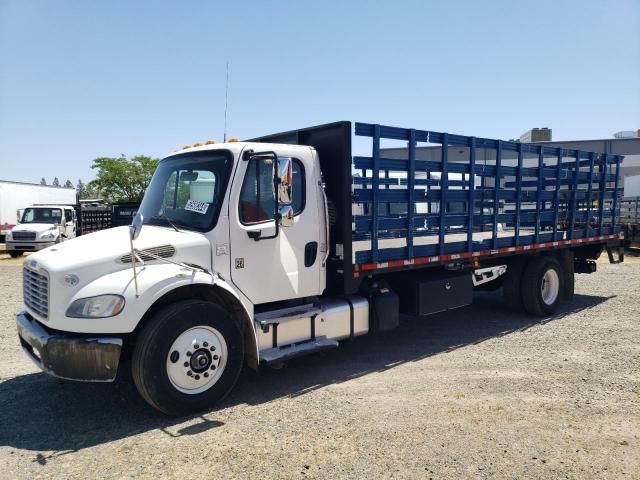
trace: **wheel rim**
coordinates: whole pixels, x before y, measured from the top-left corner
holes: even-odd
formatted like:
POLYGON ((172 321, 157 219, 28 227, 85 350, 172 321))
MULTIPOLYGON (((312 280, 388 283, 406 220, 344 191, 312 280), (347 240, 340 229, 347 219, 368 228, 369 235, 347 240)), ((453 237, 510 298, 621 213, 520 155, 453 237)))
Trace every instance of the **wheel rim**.
POLYGON ((560 283, 558 273, 553 269, 548 269, 545 273, 542 280, 541 289, 541 294, 543 302, 547 305, 552 305, 556 300, 558 296, 560 283))
POLYGON ((182 332, 174 341, 167 355, 166 368, 169 380, 174 387, 182 393, 191 394, 197 394, 205 391, 212 387, 220 378, 226 365, 227 356, 227 347, 225 339, 219 331, 209 326, 198 326, 182 332))

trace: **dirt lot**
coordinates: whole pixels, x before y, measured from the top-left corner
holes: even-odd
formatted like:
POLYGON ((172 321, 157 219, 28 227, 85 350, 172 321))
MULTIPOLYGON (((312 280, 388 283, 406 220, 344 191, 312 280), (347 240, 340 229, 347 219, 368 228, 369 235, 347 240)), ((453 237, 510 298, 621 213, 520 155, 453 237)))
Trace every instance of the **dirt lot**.
POLYGON ((613 266, 600 262, 598 274, 578 276, 576 299, 556 316, 542 321, 506 312, 496 294, 482 294, 474 306, 424 319, 406 318, 399 329, 384 337, 364 337, 338 349, 288 363, 286 369, 244 373, 235 391, 218 410, 185 419, 167 419, 149 409, 125 380, 107 385, 65 383, 41 374, 20 351, 12 318, 21 306, 21 262, 0 258, 0 478, 172 477, 235 478, 631 478, 640 478, 640 262, 633 257, 629 263, 613 266))

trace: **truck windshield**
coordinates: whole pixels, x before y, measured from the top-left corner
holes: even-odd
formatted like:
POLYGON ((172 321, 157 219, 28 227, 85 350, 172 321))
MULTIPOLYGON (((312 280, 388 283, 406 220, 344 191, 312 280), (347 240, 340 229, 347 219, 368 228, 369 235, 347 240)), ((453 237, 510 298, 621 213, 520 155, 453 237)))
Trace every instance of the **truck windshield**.
POLYGON ((144 219, 144 224, 173 226, 200 231, 207 231, 215 227, 226 187, 233 158, 230 152, 223 150, 218 150, 179 155, 162 160, 155 172, 139 209, 144 219))
POLYGON ((56 224, 60 224, 62 219, 62 210, 58 208, 26 208, 23 213, 21 223, 31 224, 35 223, 56 224))

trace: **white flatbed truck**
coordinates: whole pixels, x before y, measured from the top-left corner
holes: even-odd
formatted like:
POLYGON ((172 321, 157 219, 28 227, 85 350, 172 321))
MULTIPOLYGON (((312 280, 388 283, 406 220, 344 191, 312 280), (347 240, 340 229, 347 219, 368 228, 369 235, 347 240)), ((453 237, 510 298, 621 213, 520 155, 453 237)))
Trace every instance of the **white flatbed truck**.
POLYGON ((595 272, 595 260, 603 249, 616 250, 622 243, 615 217, 620 163, 623 157, 395 127, 338 122, 240 142, 198 145, 177 151, 160 162, 133 224, 81 236, 31 255, 24 264, 24 310, 17 315, 18 336, 26 354, 46 373, 71 380, 113 382, 125 356, 130 356, 133 379, 140 394, 152 406, 165 414, 178 415, 210 408, 232 390, 244 364, 256 369, 261 363, 279 362, 327 348, 373 331, 392 336, 401 311, 419 316, 471 304, 473 289, 503 285, 507 303, 535 315, 548 316, 573 295, 574 274, 595 272), (407 141, 407 159, 387 159, 381 154, 380 141, 386 138, 407 141), (440 161, 420 160, 415 153, 418 141, 441 145, 440 161), (371 155, 351 156, 353 134, 371 139, 371 155), (448 162, 449 149, 467 150, 467 161, 448 162), (476 149, 494 149, 493 161, 476 162, 476 149))

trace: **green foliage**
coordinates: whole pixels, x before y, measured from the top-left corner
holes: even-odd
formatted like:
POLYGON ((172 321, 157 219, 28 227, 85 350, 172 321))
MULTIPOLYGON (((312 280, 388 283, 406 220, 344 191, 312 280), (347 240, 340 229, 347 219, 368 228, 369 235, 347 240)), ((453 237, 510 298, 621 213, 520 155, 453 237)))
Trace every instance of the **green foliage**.
POLYGON ((92 186, 85 184, 80 178, 76 187, 78 198, 82 200, 87 199, 94 199, 98 197, 98 194, 92 186))
POLYGON ((146 156, 136 156, 129 159, 123 156, 118 158, 101 157, 94 160, 92 167, 98 171, 96 178, 86 186, 85 190, 94 191, 106 201, 111 203, 122 202, 140 202, 158 164, 159 160, 146 156))

